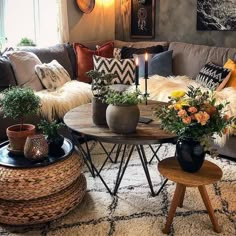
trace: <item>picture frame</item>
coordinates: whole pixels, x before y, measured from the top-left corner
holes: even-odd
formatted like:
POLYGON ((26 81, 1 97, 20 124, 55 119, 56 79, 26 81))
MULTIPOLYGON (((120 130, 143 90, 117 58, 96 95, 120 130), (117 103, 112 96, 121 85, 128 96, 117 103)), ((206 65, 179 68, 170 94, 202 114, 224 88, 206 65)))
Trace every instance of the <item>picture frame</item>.
POLYGON ((130 26, 130 37, 133 38, 154 38, 155 34, 155 0, 131 0, 131 5, 130 26))

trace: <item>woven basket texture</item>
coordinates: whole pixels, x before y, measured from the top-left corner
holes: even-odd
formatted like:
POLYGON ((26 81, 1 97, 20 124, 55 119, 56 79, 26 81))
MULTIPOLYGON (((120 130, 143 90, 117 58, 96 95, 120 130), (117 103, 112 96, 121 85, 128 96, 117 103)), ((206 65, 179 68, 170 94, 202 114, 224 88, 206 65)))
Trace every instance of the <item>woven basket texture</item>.
POLYGON ((71 156, 63 160, 50 165, 41 167, 24 169, 9 168, 0 166, 0 191, 1 193, 0 198, 7 200, 27 200, 47 196, 60 191, 70 185, 78 178, 81 173, 83 164, 83 160, 75 152, 71 156))
POLYGON ((86 192, 87 185, 86 180, 82 173, 71 185, 57 193, 53 194, 49 196, 31 200, 12 201, 0 200, 0 223, 12 225, 28 225, 33 224, 44 223, 58 218, 66 214, 77 206, 82 200, 86 192))

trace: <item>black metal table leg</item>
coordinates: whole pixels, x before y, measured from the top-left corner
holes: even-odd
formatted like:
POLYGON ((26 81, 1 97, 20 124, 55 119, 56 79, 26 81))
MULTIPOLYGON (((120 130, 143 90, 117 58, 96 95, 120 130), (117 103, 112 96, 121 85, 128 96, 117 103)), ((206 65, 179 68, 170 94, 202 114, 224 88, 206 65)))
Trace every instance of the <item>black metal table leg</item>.
POLYGON ((168 181, 168 179, 165 179, 161 186, 159 190, 157 191, 156 196, 158 196, 168 181))
POLYGON ((133 145, 131 149, 127 158, 126 162, 122 171, 122 172, 121 174, 121 170, 123 162, 123 161, 125 154, 126 149, 126 145, 125 144, 125 148, 124 148, 122 157, 118 173, 116 183, 115 185, 113 194, 116 195, 117 192, 120 184, 122 180, 122 179, 127 167, 132 154, 135 146, 133 145))
POLYGON ((163 144, 159 144, 158 149, 157 147, 156 151, 153 149, 152 145, 149 145, 149 147, 152 151, 153 152, 153 156, 152 157, 148 163, 151 164, 151 163, 155 156, 159 163, 160 161, 160 160, 158 156, 157 157, 157 152, 158 152, 162 145, 163 144))
POLYGON ((137 145, 136 147, 138 151, 139 156, 143 167, 143 169, 145 173, 147 179, 151 192, 152 196, 155 196, 155 193, 153 189, 152 183, 149 172, 147 165, 147 161, 146 157, 145 152, 142 145, 137 145))

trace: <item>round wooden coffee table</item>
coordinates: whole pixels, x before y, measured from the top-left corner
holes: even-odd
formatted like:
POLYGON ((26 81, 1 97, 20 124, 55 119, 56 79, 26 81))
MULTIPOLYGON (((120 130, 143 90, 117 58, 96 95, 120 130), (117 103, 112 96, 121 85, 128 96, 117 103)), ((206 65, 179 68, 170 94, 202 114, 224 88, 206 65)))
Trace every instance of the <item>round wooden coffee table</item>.
POLYGON ((170 227, 172 223, 175 212, 177 207, 182 207, 185 193, 187 187, 198 187, 200 193, 203 201, 207 210, 213 226, 215 232, 220 233, 221 231, 216 218, 208 195, 205 186, 206 185, 212 184, 218 181, 222 178, 222 170, 218 166, 213 163, 206 160, 204 161, 203 165, 199 171, 194 173, 189 173, 182 170, 176 159, 174 157, 168 158, 162 161, 158 165, 158 170, 163 176, 176 183, 176 188, 167 219, 163 233, 170 234, 170 227))
POLYGON ((73 139, 75 144, 77 145, 84 157, 85 162, 90 170, 91 173, 94 177, 93 171, 99 176, 102 181, 109 192, 110 193, 115 195, 118 190, 121 181, 132 154, 135 147, 137 150, 147 179, 151 192, 154 197, 155 193, 152 184, 148 169, 147 163, 148 163, 143 145, 148 145, 156 156, 156 152, 152 149, 152 144, 172 143, 176 141, 176 136, 165 131, 160 128, 160 124, 154 114, 154 110, 158 105, 163 106, 164 103, 153 101, 148 101, 148 105, 142 104, 139 105, 140 113, 140 117, 147 117, 153 119, 149 124, 142 123, 138 123, 135 133, 127 134, 120 134, 114 133, 106 126, 98 126, 93 123, 92 118, 92 108, 91 104, 86 104, 73 109, 67 113, 64 117, 64 122, 72 132, 73 139), (117 177, 116 183, 113 192, 111 192, 110 188, 106 185, 105 180, 101 177, 100 173, 93 164, 91 156, 88 148, 84 151, 81 146, 77 139, 76 135, 82 136, 86 138, 95 140, 99 142, 111 143, 117 145, 117 157, 121 154, 121 159, 119 171, 117 177), (131 147, 126 160, 123 170, 122 169, 126 148, 128 145, 131 147), (121 151, 121 145, 124 150, 122 154, 121 151))

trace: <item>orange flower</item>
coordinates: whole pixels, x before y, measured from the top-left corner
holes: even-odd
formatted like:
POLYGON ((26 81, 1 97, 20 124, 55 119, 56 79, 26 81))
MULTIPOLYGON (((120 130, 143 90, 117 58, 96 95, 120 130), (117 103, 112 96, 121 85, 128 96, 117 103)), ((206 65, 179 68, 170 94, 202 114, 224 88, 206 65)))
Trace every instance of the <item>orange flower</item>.
POLYGON ((212 105, 208 103, 205 103, 204 105, 204 109, 210 116, 214 114, 217 110, 215 109, 217 108, 212 105))
POLYGON ((198 111, 196 107, 189 107, 188 110, 190 113, 196 113, 198 111))
POLYGON ((201 123, 202 127, 204 124, 205 126, 210 117, 208 113, 204 111, 201 111, 195 114, 194 115, 198 123, 201 123))
POLYGON ((178 116, 181 117, 185 117, 187 114, 185 110, 182 109, 178 111, 178 116))
POLYGON ((191 117, 189 116, 184 117, 182 119, 183 123, 188 124, 192 123, 191 122, 191 117))
POLYGON ((225 114, 227 115, 224 115, 224 119, 227 120, 231 119, 230 118, 229 115, 225 114))
POLYGON ((223 134, 228 134, 229 133, 229 129, 227 127, 223 130, 223 134))

